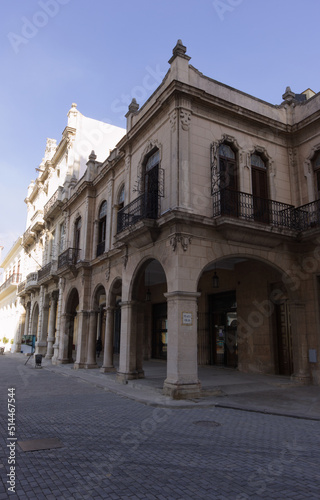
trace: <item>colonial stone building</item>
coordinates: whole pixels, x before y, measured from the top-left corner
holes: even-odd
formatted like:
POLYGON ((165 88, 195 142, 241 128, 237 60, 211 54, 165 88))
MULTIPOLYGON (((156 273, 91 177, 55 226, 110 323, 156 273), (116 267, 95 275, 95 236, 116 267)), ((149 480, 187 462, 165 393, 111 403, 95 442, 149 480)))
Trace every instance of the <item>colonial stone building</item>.
POLYGON ((205 76, 192 66, 182 42, 178 40, 169 63, 170 67, 162 83, 141 108, 133 99, 127 114, 127 132, 104 162, 97 161, 96 150, 90 154, 84 174, 71 181, 63 196, 44 208, 43 221, 51 235, 43 244, 45 264, 34 278, 40 292, 38 303, 39 312, 38 351, 52 358, 52 363, 73 363, 75 368, 96 368, 96 341, 102 346, 102 372, 117 370, 118 380, 144 377, 144 360, 151 358, 166 360, 167 374, 163 383, 164 393, 177 398, 199 395, 201 381, 198 377, 198 365, 222 365, 245 371, 288 375, 302 382, 320 384, 320 326, 319 321, 320 233, 320 96, 309 89, 300 95, 287 88, 281 104, 273 105, 234 89, 205 76), (63 228, 64 243, 50 253, 50 241, 54 241, 52 219, 63 228))
POLYGON ((26 201, 27 207, 27 217, 26 230, 22 237, 22 245, 24 252, 21 269, 22 279, 18 287, 18 294, 24 307, 24 315, 19 333, 15 338, 15 351, 20 353, 22 336, 33 336, 36 340, 35 345, 37 353, 44 355, 50 360, 53 356, 55 346, 58 350, 56 339, 62 295, 59 290, 59 278, 57 274, 58 256, 70 245, 69 238, 68 219, 63 207, 65 203, 72 195, 75 186, 86 173, 87 151, 94 147, 100 159, 104 159, 114 147, 125 132, 123 129, 86 117, 77 110, 76 104, 73 104, 68 113, 68 120, 59 143, 53 139, 47 139, 44 157, 37 170, 38 176, 29 186, 26 201))

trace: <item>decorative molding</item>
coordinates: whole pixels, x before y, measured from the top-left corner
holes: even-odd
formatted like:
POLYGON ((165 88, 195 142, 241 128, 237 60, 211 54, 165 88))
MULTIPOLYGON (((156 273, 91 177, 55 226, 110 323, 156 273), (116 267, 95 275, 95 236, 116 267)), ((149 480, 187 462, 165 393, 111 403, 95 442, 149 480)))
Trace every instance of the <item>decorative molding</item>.
POLYGON ((190 245, 192 240, 191 236, 185 234, 179 233, 175 233, 170 239, 170 244, 174 253, 177 248, 179 242, 184 252, 188 250, 189 243, 190 245))
POLYGON ((122 257, 124 269, 126 269, 128 261, 128 247, 126 244, 125 249, 125 253, 122 257))
POLYGON ((176 131, 177 119, 177 111, 175 110, 170 113, 169 114, 169 119, 172 133, 176 131))
POLYGON ((108 260, 105 275, 106 282, 109 282, 111 270, 111 265, 110 260, 108 260))
POLYGON ((223 134, 220 140, 216 141, 211 144, 210 153, 211 178, 211 193, 212 195, 220 189, 220 183, 219 160, 219 146, 224 143, 230 144, 237 151, 239 162, 239 164, 243 162, 243 152, 235 137, 225 134, 223 134))
POLYGON ((181 126, 184 131, 188 131, 190 127, 191 119, 191 112, 187 110, 181 109, 180 112, 180 120, 181 126))

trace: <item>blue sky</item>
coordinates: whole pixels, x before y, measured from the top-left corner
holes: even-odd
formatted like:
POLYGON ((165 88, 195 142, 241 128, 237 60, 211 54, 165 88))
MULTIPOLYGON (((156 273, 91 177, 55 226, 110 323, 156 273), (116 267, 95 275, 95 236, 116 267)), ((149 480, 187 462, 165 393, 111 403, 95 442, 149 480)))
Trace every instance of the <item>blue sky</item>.
POLYGON ((26 206, 24 202, 29 182, 36 177, 36 170, 43 157, 47 137, 60 140, 72 102, 76 102, 80 112, 87 116, 125 127, 125 112, 133 96, 141 105, 156 87, 169 67, 168 62, 177 39, 182 39, 193 66, 210 77, 274 104, 280 104, 287 84, 297 93, 309 88, 320 92, 319 33, 320 0, 164 0, 157 2, 149 0, 11 0, 2 2, 0 26, 0 53, 2 65, 0 102, 1 106, 0 133, 1 148, 0 165, 0 245, 4 246, 3 257, 26 228, 26 206))

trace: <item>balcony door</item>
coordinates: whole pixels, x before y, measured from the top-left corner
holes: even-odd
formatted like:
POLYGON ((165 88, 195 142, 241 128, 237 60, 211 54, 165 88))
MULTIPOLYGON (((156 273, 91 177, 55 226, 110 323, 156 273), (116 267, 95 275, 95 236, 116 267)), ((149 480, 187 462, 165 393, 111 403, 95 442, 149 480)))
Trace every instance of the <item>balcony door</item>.
POLYGON ((265 223, 269 223, 270 214, 269 211, 268 190, 267 173, 267 168, 265 162, 260 155, 254 154, 251 157, 252 187, 253 203, 253 216, 254 220, 265 223))
POLYGON ((150 156, 147 160, 145 167, 144 190, 145 212, 146 218, 156 219, 158 217, 159 179, 159 150, 158 150, 150 156))
POLYGON ((238 198, 239 196, 238 191, 237 172, 236 155, 232 148, 226 144, 221 144, 219 147, 219 182, 221 201, 221 215, 228 215, 237 217, 239 209, 238 204, 238 198))

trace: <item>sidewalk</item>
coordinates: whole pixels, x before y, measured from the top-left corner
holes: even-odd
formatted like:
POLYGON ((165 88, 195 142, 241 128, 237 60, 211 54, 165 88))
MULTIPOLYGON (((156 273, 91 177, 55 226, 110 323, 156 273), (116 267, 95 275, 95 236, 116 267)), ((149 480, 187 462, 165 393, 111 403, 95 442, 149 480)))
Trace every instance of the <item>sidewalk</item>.
MULTIPOLYGON (((99 369, 83 369, 75 370, 71 364, 59 365, 52 365, 50 360, 42 359, 42 369, 49 370, 63 376, 78 378, 85 382, 147 405, 174 408, 220 407, 307 419, 320 420, 320 386, 303 386, 291 381, 289 377, 272 375, 252 374, 241 373, 236 370, 222 367, 208 366, 199 367, 199 377, 202 388, 201 395, 198 399, 178 400, 173 400, 162 394, 163 383, 166 377, 166 363, 160 360, 154 360, 144 361, 145 379, 131 380, 124 384, 116 382, 116 373, 101 373, 99 369)), ((14 357, 21 361, 27 360, 24 355, 7 353, 6 356, 14 357)), ((26 365, 31 370, 41 370, 35 367, 34 356, 26 365)), ((100 364, 103 359, 99 359, 100 364)))

